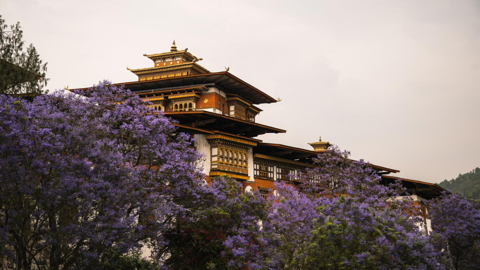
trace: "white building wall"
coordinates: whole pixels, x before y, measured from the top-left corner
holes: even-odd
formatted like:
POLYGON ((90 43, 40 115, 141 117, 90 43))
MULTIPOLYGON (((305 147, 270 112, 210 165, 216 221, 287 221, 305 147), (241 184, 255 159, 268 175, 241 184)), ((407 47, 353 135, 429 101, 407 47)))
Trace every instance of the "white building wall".
MULTIPOLYGON (((421 232, 428 235, 432 233, 431 219, 427 218, 423 220, 424 221, 417 224, 416 224, 421 232)), ((411 200, 414 202, 416 201, 420 202, 424 199, 423 198, 417 195, 410 195, 408 196, 398 196, 393 199, 394 200, 411 200)), ((425 210, 427 211, 426 214, 428 218, 428 208, 425 210)))
POLYGON ((197 151, 202 155, 197 166, 205 175, 208 175, 210 171, 211 165, 211 158, 210 145, 208 141, 206 140, 206 136, 203 134, 195 134, 194 137, 195 140, 194 145, 195 146, 197 151))
POLYGON ((426 223, 426 227, 428 231, 428 234, 431 234, 432 232, 431 219, 427 218, 425 221, 426 223))
POLYGON ((248 151, 248 169, 249 181, 254 182, 254 163, 253 152, 253 148, 249 148, 248 151))
POLYGON ((200 110, 210 112, 218 114, 223 114, 223 113, 220 109, 214 108, 200 108, 202 109, 197 109, 200 110))

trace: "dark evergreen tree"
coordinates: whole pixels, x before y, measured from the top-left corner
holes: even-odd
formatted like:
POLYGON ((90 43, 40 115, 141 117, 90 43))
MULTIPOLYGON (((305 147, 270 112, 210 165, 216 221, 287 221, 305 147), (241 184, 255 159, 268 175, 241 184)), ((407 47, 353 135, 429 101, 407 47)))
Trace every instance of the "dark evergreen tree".
POLYGON ((48 80, 46 77, 47 64, 42 62, 34 46, 30 44, 27 48, 24 47, 23 34, 19 23, 9 26, 5 24, 5 20, 0 16, 0 94, 21 94, 36 95, 45 93, 44 87, 46 86, 48 80))

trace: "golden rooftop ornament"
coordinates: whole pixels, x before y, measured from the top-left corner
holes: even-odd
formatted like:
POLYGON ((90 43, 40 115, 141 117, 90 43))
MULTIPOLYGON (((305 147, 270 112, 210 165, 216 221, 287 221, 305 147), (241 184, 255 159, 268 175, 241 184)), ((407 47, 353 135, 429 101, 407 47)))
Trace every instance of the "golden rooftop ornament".
POLYGON ((174 40, 172 45, 171 48, 171 52, 173 52, 177 51, 177 46, 176 48, 175 40, 174 40))

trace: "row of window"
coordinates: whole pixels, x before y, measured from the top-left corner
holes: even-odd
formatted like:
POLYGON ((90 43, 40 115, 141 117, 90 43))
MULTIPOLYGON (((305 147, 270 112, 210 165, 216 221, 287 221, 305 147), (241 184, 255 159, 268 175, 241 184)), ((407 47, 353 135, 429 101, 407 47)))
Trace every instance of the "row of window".
POLYGON ((244 167, 248 167, 248 157, 247 153, 242 151, 230 149, 219 148, 218 151, 218 161, 221 163, 228 163, 232 165, 236 165, 244 167))
POLYGON ((165 74, 160 75, 150 76, 143 76, 139 78, 140 81, 153 80, 167 78, 177 77, 182 76, 186 76, 187 74, 187 72, 181 72, 177 73, 165 74))
POLYGON ((148 107, 152 108, 158 111, 162 111, 163 109, 161 105, 149 105, 148 107))
POLYGON ((187 103, 178 103, 174 104, 174 111, 191 111, 195 108, 193 108, 193 103, 191 102, 187 103))
POLYGON ((254 164, 254 175, 256 178, 260 178, 265 179, 274 180, 274 167, 269 165, 261 164, 256 164, 258 163, 254 164))
MULTIPOLYGON (((194 108, 194 105, 191 101, 190 103, 178 103, 173 105, 173 111, 192 111, 196 108, 194 108)), ((162 111, 165 109, 160 105, 149 105, 150 108, 154 108, 156 110, 162 111)))
POLYGON ((221 146, 217 148, 212 148, 212 159, 211 168, 214 170, 218 170, 239 173, 247 175, 248 173, 248 153, 246 149, 242 149, 225 146, 221 146))
MULTIPOLYGON (((191 103, 188 103, 174 104, 173 109, 175 111, 192 111, 194 110, 193 105, 193 103, 189 102, 191 103)), ((155 104, 153 105, 149 105, 148 107, 152 108, 159 111, 163 111, 164 109, 161 105, 157 105, 155 104)))
POLYGON ((297 179, 297 170, 292 168, 281 167, 277 166, 276 169, 276 180, 279 181, 287 181, 297 179))
MULTIPOLYGON (((192 102, 188 102, 183 103, 175 103, 173 106, 173 111, 191 111, 195 110, 195 104, 192 102)), ((250 122, 255 122, 255 118, 254 120, 255 115, 251 114, 248 114, 248 120, 245 116, 245 109, 237 107, 236 111, 233 117, 242 119, 252 121, 250 122)), ((160 105, 155 104, 153 105, 149 105, 149 107, 159 111, 164 111, 165 108, 160 105)), ((225 108, 225 104, 221 103, 222 108, 222 112, 225 114, 226 113, 225 108)))
POLYGON ((246 109, 239 106, 235 106, 235 117, 245 120, 246 120, 246 109))
MULTIPOLYGON (((174 62, 176 61, 170 61, 168 64, 172 65, 176 63, 177 64, 178 64, 181 62, 179 61, 174 62)), ((156 63, 155 66, 159 66, 162 64, 160 63, 156 63)), ((167 62, 163 62, 163 66, 167 65, 167 62)))
POLYGON ((259 163, 254 163, 254 175, 256 178, 269 180, 286 181, 297 179, 299 178, 299 169, 291 168, 283 166, 276 166, 259 163))
POLYGON ((237 105, 231 105, 230 108, 230 116, 241 119, 253 122, 255 122, 255 114, 251 112, 248 112, 247 114, 247 109, 244 107, 237 105))
POLYGON ((176 60, 186 60, 181 57, 169 57, 167 58, 162 59, 158 59, 154 62, 157 63, 159 63, 168 62, 176 60))

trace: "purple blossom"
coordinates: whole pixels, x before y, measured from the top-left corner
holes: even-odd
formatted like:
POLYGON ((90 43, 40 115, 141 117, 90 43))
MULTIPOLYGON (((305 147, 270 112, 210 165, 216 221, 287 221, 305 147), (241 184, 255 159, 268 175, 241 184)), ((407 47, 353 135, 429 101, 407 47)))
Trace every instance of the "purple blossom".
POLYGON ((270 198, 271 206, 265 225, 265 232, 270 244, 270 252, 277 263, 276 268, 311 269, 341 269, 345 268, 354 269, 378 268, 383 269, 443 269, 442 254, 427 237, 421 233, 416 225, 417 219, 406 213, 415 213, 411 202, 390 199, 402 195, 405 191, 397 185, 387 187, 379 184, 379 178, 369 166, 362 161, 353 161, 348 159, 348 152, 341 152, 335 147, 332 152, 320 154, 316 162, 320 167, 307 171, 302 178, 305 183, 301 186, 302 192, 297 188, 281 184, 275 186, 279 196, 270 198))
MULTIPOLYGON (((91 267, 109 253, 113 246, 122 252, 138 250, 147 240, 153 244, 162 242, 161 232, 169 226, 168 217, 183 211, 184 206, 174 202, 184 195, 183 186, 196 186, 201 177, 193 165, 199 154, 190 148, 191 140, 187 135, 171 136, 176 130, 162 114, 153 114, 138 97, 121 87, 111 86, 109 82, 103 82, 91 89, 80 92, 85 98, 69 94, 56 93, 37 97, 31 102, 17 98, 0 95, 0 231, 0 261, 19 269, 42 268, 45 264, 52 268, 84 268, 87 263, 91 267)), ((196 193, 191 187, 189 193, 196 193)))
POLYGON ((480 251, 480 202, 469 199, 460 194, 445 194, 434 201, 430 203, 430 208, 429 215, 432 220, 433 236, 441 239, 441 248, 448 251, 453 269, 476 269, 480 263, 480 259, 478 255, 480 251))

